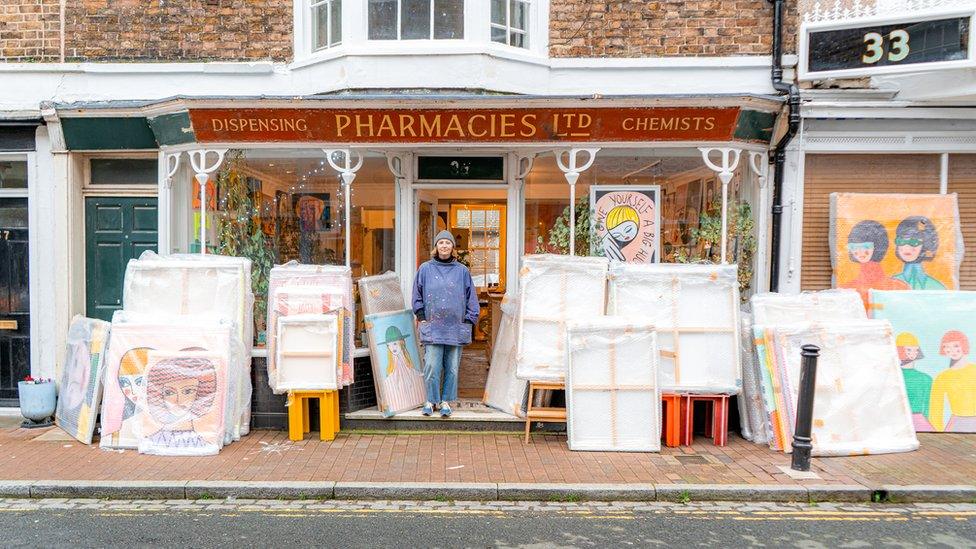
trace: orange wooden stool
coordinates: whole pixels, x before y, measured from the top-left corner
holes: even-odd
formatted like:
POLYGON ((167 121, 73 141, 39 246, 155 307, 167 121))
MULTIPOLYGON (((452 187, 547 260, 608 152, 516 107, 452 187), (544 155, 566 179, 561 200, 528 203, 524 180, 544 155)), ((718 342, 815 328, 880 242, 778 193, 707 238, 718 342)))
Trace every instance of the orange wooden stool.
POLYGON ((682 444, 691 446, 694 432, 693 420, 694 416, 694 402, 706 402, 707 406, 705 435, 713 438, 713 443, 717 446, 725 446, 727 441, 729 402, 729 395, 725 394, 682 394, 684 421, 682 426, 682 444))
POLYGON ((661 393, 663 408, 663 439, 666 447, 676 447, 681 444, 682 430, 682 415, 681 411, 682 395, 674 393, 661 393))
POLYGON ((315 398, 319 399, 320 435, 320 440, 334 440, 336 435, 339 431, 339 406, 338 391, 334 390, 324 391, 289 391, 288 396, 288 409, 289 439, 293 441, 303 440, 305 434, 310 432, 310 423, 309 400, 315 398))

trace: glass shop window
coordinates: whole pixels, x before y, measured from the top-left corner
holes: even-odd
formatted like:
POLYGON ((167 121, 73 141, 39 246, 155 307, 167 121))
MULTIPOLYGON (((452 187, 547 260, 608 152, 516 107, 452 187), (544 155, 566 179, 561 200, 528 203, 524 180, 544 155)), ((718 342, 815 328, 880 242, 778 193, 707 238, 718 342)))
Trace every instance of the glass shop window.
POLYGON ((491 0, 491 41, 522 48, 528 48, 528 25, 530 4, 529 0, 491 0))
MULTIPOLYGON (((221 169, 207 186, 207 246, 212 253, 246 257, 252 259, 252 286, 255 296, 255 312, 256 334, 263 332, 267 311, 268 274, 272 266, 294 260, 304 264, 343 265, 346 257, 345 234, 350 233, 350 261, 354 282, 360 277, 395 270, 395 181, 383 156, 366 156, 350 191, 350 224, 346 225, 344 188, 337 174, 317 150, 254 149, 229 151, 221 169)), ((193 190, 190 207, 190 251, 199 252, 200 214, 200 187, 191 179, 193 190)), ((359 326, 361 331, 362 314, 357 310, 359 326)))
POLYGON ((28 177, 27 162, 22 160, 0 160, 0 189, 27 189, 28 183, 28 177))
MULTIPOLYGON (((705 166, 697 150, 605 149, 599 152, 593 166, 581 174, 576 186, 575 219, 575 255, 603 255, 612 259, 633 262, 719 262, 721 250, 721 185, 714 172, 705 166)), ((526 181, 524 196, 524 253, 569 254, 570 216, 569 186, 552 156, 537 158, 526 181)), ((752 282, 757 246, 754 205, 756 195, 751 178, 745 178, 741 164, 729 187, 728 207, 729 219, 728 251, 730 260, 740 264, 740 287, 745 295, 752 282)))
POLYGON ((158 172, 157 167, 159 161, 155 158, 148 159, 132 158, 94 158, 89 161, 90 175, 90 185, 157 185, 158 172))
POLYGON ((342 0, 311 0, 312 51, 317 51, 339 45, 342 39, 342 0))
POLYGON ((401 40, 464 39, 464 0, 368 0, 368 39, 373 40, 401 40))

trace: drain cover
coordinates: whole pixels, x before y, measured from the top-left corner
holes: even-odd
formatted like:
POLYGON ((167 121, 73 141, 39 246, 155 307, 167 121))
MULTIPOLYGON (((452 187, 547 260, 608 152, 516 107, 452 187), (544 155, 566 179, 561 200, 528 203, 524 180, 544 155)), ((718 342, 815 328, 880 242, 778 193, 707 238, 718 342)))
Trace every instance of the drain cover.
POLYGON ((704 456, 696 455, 680 455, 674 457, 682 464, 688 465, 693 464, 708 464, 708 462, 704 456))

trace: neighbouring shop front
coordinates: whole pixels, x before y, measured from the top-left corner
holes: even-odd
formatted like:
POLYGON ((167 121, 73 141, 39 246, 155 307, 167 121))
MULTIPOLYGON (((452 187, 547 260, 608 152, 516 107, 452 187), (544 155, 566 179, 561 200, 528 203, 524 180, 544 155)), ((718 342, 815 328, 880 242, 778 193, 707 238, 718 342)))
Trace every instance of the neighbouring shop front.
MULTIPOLYGON (((601 254, 634 262, 722 262, 722 201, 727 200, 726 261, 738 264, 742 298, 767 288, 769 186, 765 184, 768 147, 782 102, 777 97, 724 97, 585 99, 452 97, 438 98, 344 98, 169 101, 133 109, 109 104, 59 106, 58 112, 80 181, 72 199, 77 231, 70 246, 86 258, 70 267, 74 286, 85 291, 72 307, 93 317, 109 318, 120 305, 125 262, 145 251, 233 255, 251 258, 254 295, 253 427, 283 427, 286 421, 284 397, 271 394, 264 369, 268 270, 285 262, 350 266, 354 279, 393 271, 408 296, 417 266, 430 257, 433 235, 446 228, 456 236, 461 259, 472 271, 483 314, 461 366, 459 397, 475 405, 483 396, 502 296, 517 292, 521 257, 538 253, 588 255, 601 254), (612 229, 628 220, 653 227, 651 238, 617 234, 612 229), (609 194, 622 192, 629 202, 611 202, 609 194)), ((357 306, 355 382, 340 393, 342 412, 350 413, 377 405, 372 370, 365 341, 361 308, 357 306)))

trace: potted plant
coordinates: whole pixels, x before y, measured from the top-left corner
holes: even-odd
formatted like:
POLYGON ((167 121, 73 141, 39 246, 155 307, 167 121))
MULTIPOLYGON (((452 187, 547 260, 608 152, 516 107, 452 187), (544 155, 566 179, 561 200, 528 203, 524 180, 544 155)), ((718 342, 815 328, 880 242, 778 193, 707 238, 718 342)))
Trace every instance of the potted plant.
POLYGON ((50 378, 34 378, 29 375, 23 381, 18 382, 20 409, 21 413, 25 420, 20 426, 24 428, 33 428, 46 427, 53 424, 52 418, 56 408, 56 386, 50 378))

